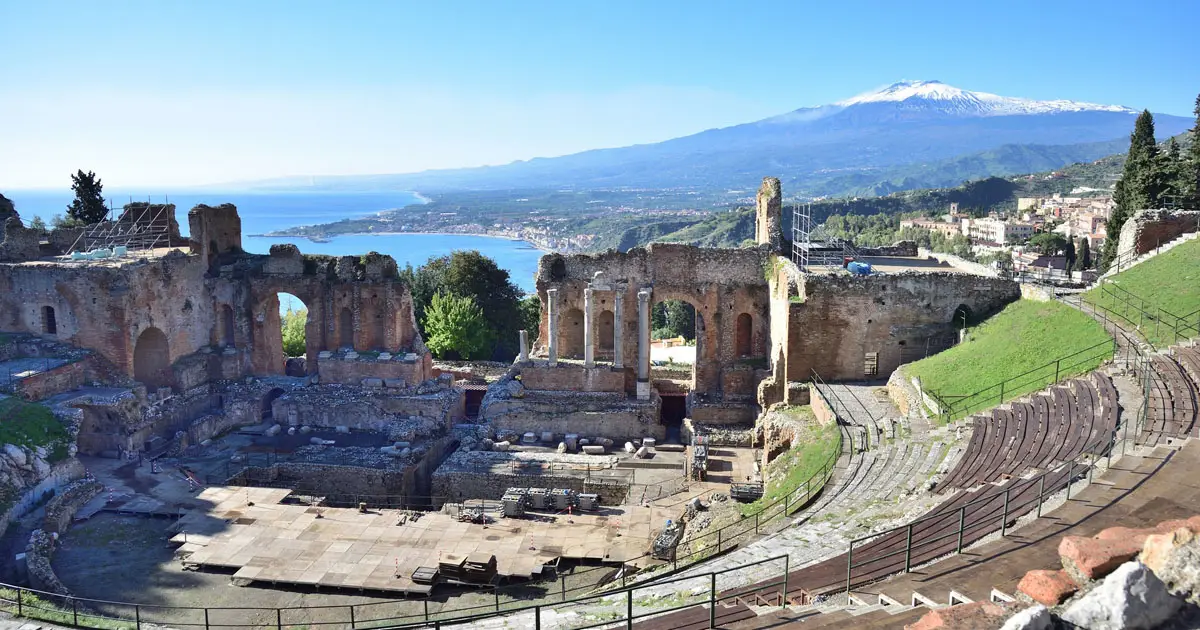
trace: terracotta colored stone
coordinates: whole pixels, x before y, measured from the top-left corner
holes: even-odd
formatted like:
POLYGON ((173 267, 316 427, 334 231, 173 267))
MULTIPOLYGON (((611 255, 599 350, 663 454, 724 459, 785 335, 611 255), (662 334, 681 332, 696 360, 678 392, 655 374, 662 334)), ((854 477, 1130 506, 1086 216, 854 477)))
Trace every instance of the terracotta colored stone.
POLYGON ((1140 552, 1146 535, 1112 539, 1092 538, 1077 536, 1067 536, 1062 539, 1058 550, 1062 565, 1075 580, 1095 580, 1103 577, 1125 562, 1131 560, 1140 552))
POLYGON ((1146 539, 1139 557, 1142 563, 1157 575, 1164 573, 1164 567, 1176 553, 1178 548, 1190 543, 1198 537, 1193 531, 1186 527, 1181 527, 1169 533, 1152 535, 1146 539))
POLYGON ((916 622, 905 626, 905 630, 931 630, 939 628, 958 630, 994 630, 1000 627, 1009 611, 1000 605, 987 601, 982 601, 933 610, 927 613, 916 622))
POLYGON ((1018 590, 1027 595, 1035 601, 1048 607, 1052 607, 1062 603, 1078 590, 1078 586, 1064 570, 1031 570, 1021 580, 1018 586, 1018 590))

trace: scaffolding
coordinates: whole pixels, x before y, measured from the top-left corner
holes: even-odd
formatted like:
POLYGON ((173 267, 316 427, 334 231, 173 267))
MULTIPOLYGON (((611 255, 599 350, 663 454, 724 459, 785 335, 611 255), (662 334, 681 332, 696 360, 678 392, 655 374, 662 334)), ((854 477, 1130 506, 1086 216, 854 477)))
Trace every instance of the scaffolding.
POLYGON ((91 261, 124 256, 137 251, 148 252, 157 248, 170 246, 174 208, 165 197, 164 203, 158 204, 147 201, 130 202, 118 211, 110 198, 108 212, 103 220, 85 227, 66 254, 73 260, 91 261))
POLYGON ((830 268, 841 268, 847 259, 858 258, 860 254, 851 242, 844 239, 830 237, 821 226, 813 227, 811 204, 799 204, 793 205, 792 252, 793 261, 801 271, 807 272, 817 267, 830 268))

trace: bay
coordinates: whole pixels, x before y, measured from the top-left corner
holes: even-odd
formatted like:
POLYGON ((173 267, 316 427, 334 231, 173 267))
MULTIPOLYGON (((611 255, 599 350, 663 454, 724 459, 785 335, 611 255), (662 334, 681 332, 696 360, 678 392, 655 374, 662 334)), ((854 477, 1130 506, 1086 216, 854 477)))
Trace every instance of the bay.
MULTIPOLYGON (((272 237, 250 236, 297 226, 332 222, 347 218, 360 217, 422 203, 420 196, 407 192, 371 193, 262 193, 193 191, 167 197, 121 191, 110 194, 114 204, 119 206, 131 200, 161 203, 168 201, 176 205, 176 216, 183 234, 188 234, 187 212, 197 204, 217 205, 230 202, 236 205, 242 221, 243 247, 247 252, 265 254, 274 243, 293 243, 304 253, 335 255, 359 255, 374 251, 394 257, 400 267, 411 264, 415 269, 432 257, 448 254, 456 250, 477 250, 496 261, 499 267, 508 271, 513 282, 524 291, 532 293, 538 260, 543 253, 526 242, 494 237, 451 234, 430 234, 420 233, 343 235, 334 237, 327 242, 316 242, 300 237, 272 237)), ((55 214, 62 214, 74 195, 69 191, 18 191, 4 192, 15 204, 23 220, 28 222, 37 215, 48 223, 55 214)))

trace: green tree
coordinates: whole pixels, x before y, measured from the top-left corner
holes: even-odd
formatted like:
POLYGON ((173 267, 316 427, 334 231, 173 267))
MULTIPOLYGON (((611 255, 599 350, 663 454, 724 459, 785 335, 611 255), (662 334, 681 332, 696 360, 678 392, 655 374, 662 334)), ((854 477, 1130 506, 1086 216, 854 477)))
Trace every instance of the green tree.
MULTIPOLYGON (((519 341, 518 332, 524 324, 523 313, 520 303, 522 292, 511 280, 508 271, 498 267, 495 261, 474 250, 466 250, 431 258, 423 265, 415 270, 408 266, 400 275, 408 282, 414 301, 414 309, 418 322, 426 322, 426 312, 436 294, 443 293, 460 297, 472 298, 484 314, 486 326, 493 346, 479 358, 509 361, 516 357, 519 341)), ((428 338, 428 331, 422 331, 428 338)))
POLYGON ((1186 169, 1190 175, 1187 179, 1184 193, 1188 198, 1190 208, 1200 210, 1200 94, 1196 99, 1194 111, 1196 122, 1190 133, 1190 144, 1188 152, 1187 165, 1186 169))
POLYGON ((470 360, 485 357, 493 342, 492 334, 487 325, 483 312, 473 298, 438 292, 433 296, 425 314, 426 343, 433 354, 439 358, 470 360))
POLYGON ((1065 252, 1068 246, 1068 240, 1058 233, 1052 232, 1039 232, 1031 237, 1028 242, 1029 246, 1038 252, 1044 255, 1056 255, 1065 252))
POLYGON ((531 345, 537 337, 539 332, 541 313, 541 302, 539 296, 535 294, 531 294, 524 297, 519 303, 521 323, 521 329, 527 330, 529 337, 529 341, 531 345))
POLYGON ((103 186, 101 180, 96 177, 95 173, 90 171, 86 173, 81 170, 72 176, 72 189, 75 193, 75 198, 66 210, 68 219, 83 224, 93 224, 104 220, 108 212, 102 194, 103 186))
POLYGON ((31 229, 33 229, 43 233, 47 232, 47 226, 44 220, 39 216, 35 216, 28 226, 31 229))
POLYGON ((695 309, 690 303, 680 300, 666 300, 666 323, 672 337, 680 336, 689 341, 694 340, 696 335, 695 324, 695 309))
POLYGON ((281 324, 283 351, 286 357, 301 357, 306 355, 306 326, 308 313, 306 309, 294 309, 289 306, 287 311, 281 317, 281 324))
POLYGON ((1074 242, 1072 239, 1066 238, 1063 250, 1067 271, 1076 270, 1077 254, 1074 242))
POLYGON ((1165 187, 1165 176, 1154 135, 1154 124, 1152 114, 1147 110, 1139 114, 1130 138, 1130 147, 1122 175, 1114 188, 1114 208, 1107 223, 1106 240, 1101 263, 1106 268, 1115 257, 1121 228, 1127 219, 1139 210, 1159 207, 1165 187))
POLYGON ((1079 252, 1079 270, 1087 270, 1092 268, 1092 264, 1090 248, 1090 238, 1086 237, 1080 239, 1079 252))

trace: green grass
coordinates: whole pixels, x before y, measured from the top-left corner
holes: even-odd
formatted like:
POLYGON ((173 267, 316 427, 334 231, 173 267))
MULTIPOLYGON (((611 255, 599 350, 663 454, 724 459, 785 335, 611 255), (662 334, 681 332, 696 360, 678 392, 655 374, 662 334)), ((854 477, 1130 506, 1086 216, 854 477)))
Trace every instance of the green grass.
POLYGON ((1181 338, 1200 336, 1200 255, 1200 240, 1194 240, 1178 246, 1108 279, 1105 284, 1083 294, 1087 302, 1109 309, 1124 320, 1128 328, 1139 330, 1147 341, 1160 348, 1174 344, 1181 338), (1142 315, 1143 310, 1148 313, 1149 317, 1142 315), (1111 283, 1115 288, 1105 286, 1111 283))
POLYGON ((14 398, 0 399, 0 418, 4 418, 0 425, 0 444, 12 444, 31 448, 42 446, 50 450, 49 459, 51 463, 65 459, 69 435, 61 423, 47 407, 37 404, 24 402, 14 398))
POLYGON ((740 510, 744 516, 751 516, 794 492, 807 481, 820 474, 822 467, 830 462, 840 450, 840 435, 836 424, 821 426, 817 423, 809 406, 790 407, 785 413, 796 414, 798 422, 803 427, 794 438, 791 448, 768 464, 764 477, 766 485, 763 497, 754 502, 742 505, 740 510))
MULTIPOLYGON (((69 606, 63 607, 23 590, 20 597, 20 611, 24 618, 34 619, 71 627, 77 618, 80 627, 108 630, 132 630, 137 624, 133 621, 126 621, 99 615, 80 606, 77 612, 73 612, 69 606)), ((10 589, 0 589, 0 609, 15 616, 18 612, 17 592, 10 589)))
POLYGON ((1111 339, 1102 326, 1088 315, 1061 303, 1021 300, 1011 304, 1002 311, 968 332, 967 340, 948 350, 905 366, 904 371, 908 377, 919 377, 925 390, 936 394, 952 406, 951 420, 957 419, 1027 393, 1041 389, 1055 380, 1091 371, 1112 356, 1111 339))

